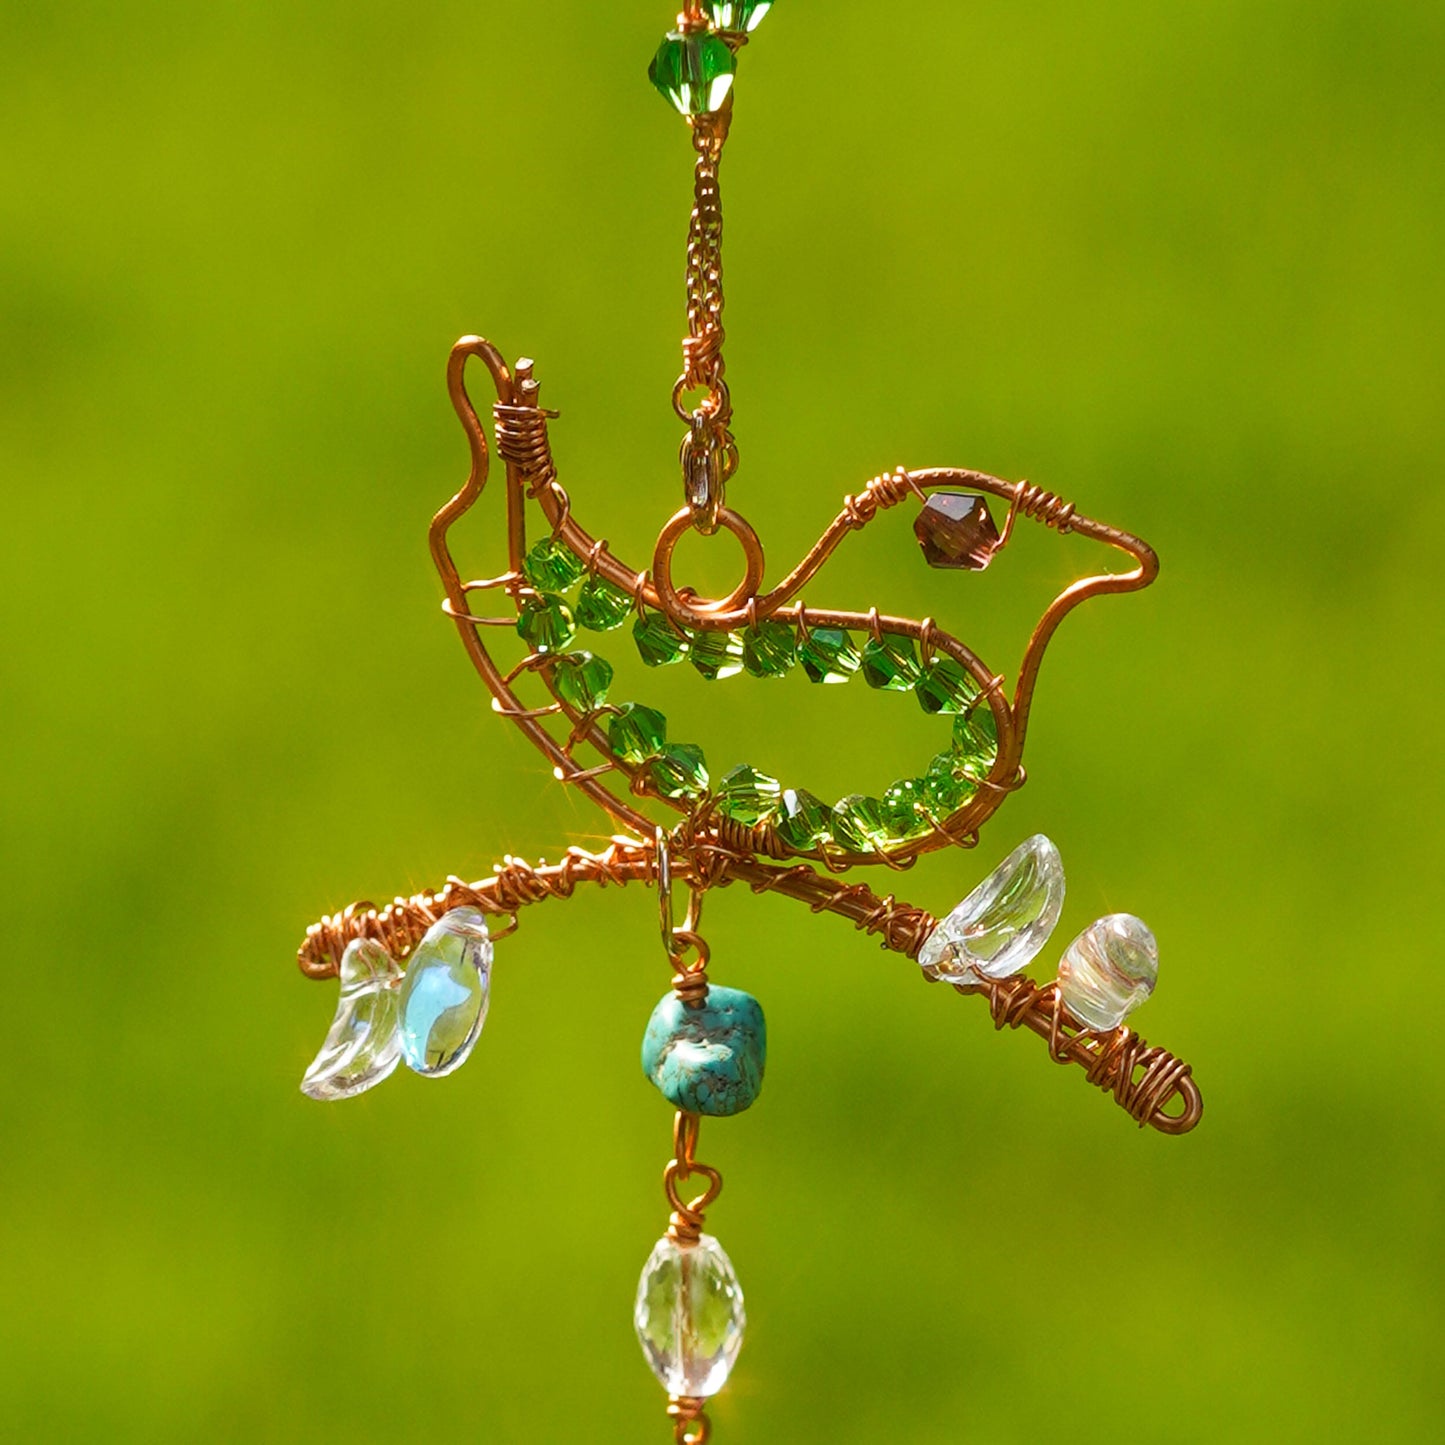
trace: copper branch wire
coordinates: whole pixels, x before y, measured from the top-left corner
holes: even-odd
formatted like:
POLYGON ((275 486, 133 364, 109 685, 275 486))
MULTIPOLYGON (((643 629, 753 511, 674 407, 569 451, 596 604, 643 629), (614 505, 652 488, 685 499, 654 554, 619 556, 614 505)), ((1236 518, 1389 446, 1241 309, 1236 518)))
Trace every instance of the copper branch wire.
MULTIPOLYGON (((558 864, 534 866, 509 856, 490 877, 471 883, 452 877, 441 888, 398 899, 379 909, 363 901, 313 924, 299 953, 300 968, 309 978, 335 977, 345 945, 359 936, 378 941, 394 958, 404 959, 435 920, 452 908, 469 906, 510 919, 531 904, 571 897, 579 884, 655 886, 659 878, 655 845, 618 839, 599 855, 572 848, 558 864)), ((1183 1134, 1198 1125, 1203 1103, 1189 1066, 1161 1049, 1152 1048, 1126 1028, 1107 1035, 1088 1034, 1061 1003, 1056 990, 1016 977, 958 990, 985 996, 997 1027, 1026 1028, 1047 1042, 1056 1061, 1083 1066, 1091 1083, 1105 1091, 1142 1124, 1166 1134, 1183 1134)), ((774 892, 806 904, 814 913, 834 913, 881 942, 884 948, 913 959, 937 923, 924 909, 877 894, 866 885, 824 877, 806 863, 775 867, 747 855, 732 854, 717 840, 699 838, 684 846, 672 842, 672 868, 680 883, 698 878, 698 854, 707 854, 703 867, 713 886, 742 883, 756 893, 774 892)))

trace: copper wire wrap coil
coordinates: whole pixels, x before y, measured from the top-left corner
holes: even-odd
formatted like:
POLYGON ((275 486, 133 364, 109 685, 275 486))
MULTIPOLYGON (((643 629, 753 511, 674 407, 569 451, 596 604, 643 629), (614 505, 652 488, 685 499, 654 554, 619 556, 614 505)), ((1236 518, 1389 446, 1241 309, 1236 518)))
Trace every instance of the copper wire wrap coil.
POLYGON ((674 1424, 674 1445, 706 1445, 711 1437, 711 1427, 709 1419, 705 1412, 707 1402, 704 1398, 688 1397, 672 1397, 667 1408, 667 1416, 674 1424))
MULTIPOLYGON (((441 888, 398 899, 380 909, 362 901, 311 926, 298 956, 302 972, 315 979, 335 977, 346 944, 359 936, 376 940, 395 958, 404 959, 429 927, 449 909, 468 905, 509 920, 500 933, 509 932, 523 908, 550 899, 567 899, 584 883, 602 887, 657 883, 657 853, 653 844, 618 840, 598 855, 571 848, 560 863, 531 865, 511 856, 496 866, 492 877, 469 883, 452 877, 441 888)), ((1111 1095, 1139 1123, 1171 1136, 1186 1133, 1201 1121, 1203 1101, 1188 1065, 1123 1028, 1102 1036, 1087 1032, 1063 1005, 1056 990, 1018 976, 977 986, 958 986, 958 993, 984 995, 998 1028, 1027 1029, 1046 1041, 1056 1062, 1082 1066, 1090 1083, 1111 1095)), ((929 913, 890 896, 881 897, 867 885, 823 876, 807 864, 776 867, 730 851, 706 834, 684 845, 672 839, 673 875, 681 882, 705 881, 710 888, 742 883, 756 893, 775 892, 806 904, 813 912, 837 914, 893 952, 913 959, 937 923, 929 913)))

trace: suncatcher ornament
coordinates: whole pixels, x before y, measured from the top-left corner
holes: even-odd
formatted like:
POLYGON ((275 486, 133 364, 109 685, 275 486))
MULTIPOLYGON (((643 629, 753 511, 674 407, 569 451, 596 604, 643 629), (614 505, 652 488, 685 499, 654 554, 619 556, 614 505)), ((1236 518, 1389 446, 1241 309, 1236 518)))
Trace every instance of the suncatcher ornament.
POLYGON ((1057 848, 1042 834, 1023 841, 943 919, 854 879, 864 867, 904 872, 925 852, 977 846, 982 828, 1024 782, 1023 751, 1041 663, 1060 622, 1086 600, 1148 587, 1159 565, 1146 543, 1036 486, 961 469, 896 469, 851 495, 808 553, 769 587, 761 539, 727 496, 739 459, 724 358, 721 162, 731 122, 739 50, 771 7, 767 0, 691 0, 653 59, 650 78, 690 125, 696 188, 686 256, 687 333, 672 402, 681 423, 682 506, 663 524, 646 570, 633 568, 582 526, 555 469, 536 368, 471 335, 452 348, 447 386, 471 447, 471 474, 431 522, 430 545, 450 616, 496 710, 541 751, 558 780, 590 798, 616 833, 602 853, 571 847, 552 865, 507 857, 480 881, 458 879, 378 909, 362 901, 310 927, 299 957, 305 975, 341 980, 332 1029, 301 1085, 314 1099, 338 1100, 377 1085, 402 1062, 422 1076, 444 1077, 465 1063, 486 1022, 495 949, 531 904, 568 897, 582 884, 639 884, 657 889, 662 947, 672 983, 643 1032, 642 1070, 674 1110, 672 1154, 663 1174, 669 1224, 643 1268, 634 1319, 645 1357, 668 1393, 675 1440, 697 1445, 711 1434, 705 1402, 723 1387, 743 1344, 744 1296, 728 1255, 704 1227, 723 1180, 698 1154, 701 1119, 745 1112, 762 1088, 768 1043, 762 1007, 751 995, 713 982, 701 907, 710 890, 739 884, 839 916, 920 965, 923 977, 985 1000, 997 1027, 1033 1031, 1056 1063, 1076 1065, 1140 1124, 1171 1135, 1196 1126, 1203 1106, 1189 1066, 1134 1034, 1125 1019, 1155 988, 1159 953, 1148 926, 1126 913, 1097 920, 1064 950, 1054 981, 1040 985, 1022 973, 1047 947, 1062 907, 1066 878, 1057 848), (709 684, 743 674, 770 680, 800 669, 813 684, 856 684, 909 696, 940 721, 940 752, 877 797, 851 793, 831 805, 740 760, 718 777, 697 745, 670 737, 666 717, 642 701, 614 697, 614 669, 594 647, 625 628, 648 666, 690 665, 709 684), (904 506, 930 566, 980 572, 997 562, 1025 522, 1091 540, 1124 557, 1127 569, 1086 575, 1065 588, 1040 615, 1011 682, 935 621, 804 605, 802 596, 846 537, 904 506), (492 450, 464 374, 475 358, 493 383, 492 433, 506 472, 506 566, 498 575, 468 581, 453 559, 452 534, 488 482, 492 450), (703 598, 674 577, 674 548, 690 532, 733 535, 744 554, 743 578, 725 597, 703 598))

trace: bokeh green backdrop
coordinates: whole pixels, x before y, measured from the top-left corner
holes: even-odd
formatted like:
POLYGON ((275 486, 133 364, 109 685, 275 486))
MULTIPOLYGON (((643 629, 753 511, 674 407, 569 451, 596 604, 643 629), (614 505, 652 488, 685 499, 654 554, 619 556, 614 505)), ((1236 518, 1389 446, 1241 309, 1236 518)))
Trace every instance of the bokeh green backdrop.
MULTIPOLYGON (((719 977, 763 996, 774 1043, 764 1102, 706 1139, 729 1184, 712 1220, 745 1280, 752 1325, 735 1381, 716 1411, 720 1441, 1421 1441, 1439 1437, 1443 1165, 1438 1020, 1442 286, 1445 10, 1432 0, 781 3, 746 53, 726 174, 731 369, 744 462, 733 489, 779 562, 802 551, 848 489, 900 462, 1025 474, 1153 540, 1166 564, 1155 590, 1095 604, 1067 624, 1046 667, 1029 755, 1031 779, 970 853, 934 858, 902 882, 907 897, 946 909, 1028 831, 1056 837, 1071 877, 1061 939, 1111 908, 1148 917, 1163 944, 1163 982, 1139 1026, 1195 1063, 1209 1112, 1186 1140, 1145 1134, 1028 1036, 994 1036, 981 1005, 922 985, 907 962, 782 900, 720 895, 708 914, 719 977)), ((611 892, 536 911, 499 951, 491 1022, 468 1068, 439 1086, 402 1076, 357 1102, 321 1108, 295 1089, 335 1002, 291 963, 303 927, 323 910, 599 840, 603 827, 491 713, 446 621, 423 543, 427 518, 464 476, 465 450, 440 383, 448 345, 470 329, 539 360, 563 471, 585 520, 635 558, 676 501, 674 379, 689 157, 685 133, 644 79, 667 4, 73 3, 7 7, 0 65, 0 426, 4 877, 10 970, 0 1257, 0 1407, 6 1439, 41 1442, 660 1441, 667 1431, 628 1318, 636 1272, 660 1229, 668 1115, 636 1070, 639 1029, 665 978, 650 895, 611 892)), ((833 796, 916 768, 937 739, 910 707, 855 691, 655 677, 646 686, 722 768, 744 758, 833 796)), ((1011 672, 1031 616, 1082 553, 1037 531, 986 578, 929 574, 901 516, 857 540, 814 598, 939 616, 1011 672)), ((469 571, 500 568, 494 513, 472 529, 469 571)), ((688 552, 702 583, 728 580, 731 551, 688 552)))

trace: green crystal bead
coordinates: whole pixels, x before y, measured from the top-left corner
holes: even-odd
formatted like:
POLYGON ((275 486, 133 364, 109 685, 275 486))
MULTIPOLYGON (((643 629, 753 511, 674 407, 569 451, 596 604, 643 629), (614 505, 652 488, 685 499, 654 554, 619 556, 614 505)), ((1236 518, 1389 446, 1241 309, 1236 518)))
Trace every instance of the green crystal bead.
POLYGON ((527 554, 524 560, 522 570, 527 581, 540 592, 555 594, 567 593, 585 573, 585 564, 556 539, 549 537, 537 543, 527 554))
POLYGON ((580 626, 592 631, 604 632, 614 630, 625 622, 633 607, 633 599, 597 574, 592 574, 583 584, 575 609, 576 620, 580 626))
POLYGON ((691 662, 695 668, 706 680, 715 681, 738 675, 743 669, 743 642, 741 637, 735 634, 717 631, 703 631, 694 634, 690 641, 691 662))
POLYGON ((798 654, 796 634, 793 628, 780 622, 769 620, 745 629, 742 635, 743 649, 743 666, 750 675, 761 678, 785 676, 796 664, 798 654))
POLYGON ((781 804, 776 830, 781 841, 789 847, 798 851, 809 851, 831 837, 832 810, 814 795, 804 790, 787 789, 782 793, 781 804))
POLYGON ((980 690, 976 681, 968 671, 951 657, 940 655, 935 657, 915 686, 915 693, 924 711, 930 714, 962 714, 978 699, 980 690))
POLYGON ((570 645, 576 634, 575 620, 571 609, 559 598, 540 594, 523 602, 516 628, 519 635, 532 649, 534 653, 545 654, 560 652, 570 645))
POLYGON ((943 821, 961 808, 975 795, 977 788, 975 781, 962 772, 957 760, 951 752, 939 755, 933 760, 923 781, 928 810, 935 821, 943 821))
POLYGON ((816 628, 811 630, 799 646, 799 657, 808 676, 815 683, 842 683, 848 681, 861 665, 861 657, 850 636, 845 630, 834 628, 816 628))
POLYGON ((862 651, 862 675, 871 688, 899 691, 911 691, 923 676, 914 642, 909 638, 885 634, 881 639, 869 637, 862 651))
POLYGON ((636 703, 626 703, 609 719, 608 734, 611 750, 618 759, 638 767, 657 755, 665 745, 667 725, 665 716, 655 710, 636 703))
POLYGON ((678 631, 668 618, 660 613, 651 613, 635 622, 633 636, 643 662, 650 667, 660 667, 678 663, 688 655, 690 645, 688 638, 678 631))
POLYGON ((706 792, 709 784, 709 775, 704 755, 700 748, 691 744, 665 744, 651 762, 651 777, 659 793, 665 797, 675 799, 697 797, 706 792))
POLYGON ((770 821, 781 807, 782 790, 780 782, 745 764, 734 768, 721 779, 718 792, 718 809, 725 817, 749 827, 770 821))
POLYGON ((714 27, 720 31, 749 33, 756 29, 772 8, 774 0, 710 0, 705 8, 714 27))
POLYGON ((559 696, 579 712, 588 714, 606 701, 614 674, 611 664, 587 651, 565 654, 557 661, 554 672, 554 683, 559 696))
POLYGON ((973 711, 956 717, 953 728, 953 751, 961 770, 970 777, 981 780, 990 774, 997 759, 999 747, 996 718, 985 700, 980 702, 973 711))
POLYGON ((895 783, 885 791, 881 800, 882 820, 891 841, 906 841, 930 831, 932 825, 927 815, 928 799, 924 783, 916 778, 895 783))
POLYGON ((851 852, 858 853, 871 852, 888 841, 888 830, 884 822, 882 805, 879 799, 855 794, 842 799, 832 810, 831 830, 835 843, 851 852))
POLYGON ((715 112, 721 108, 732 86, 736 70, 736 59, 731 48, 714 34, 672 32, 665 36, 650 66, 649 77, 656 88, 683 116, 692 117, 715 112))

